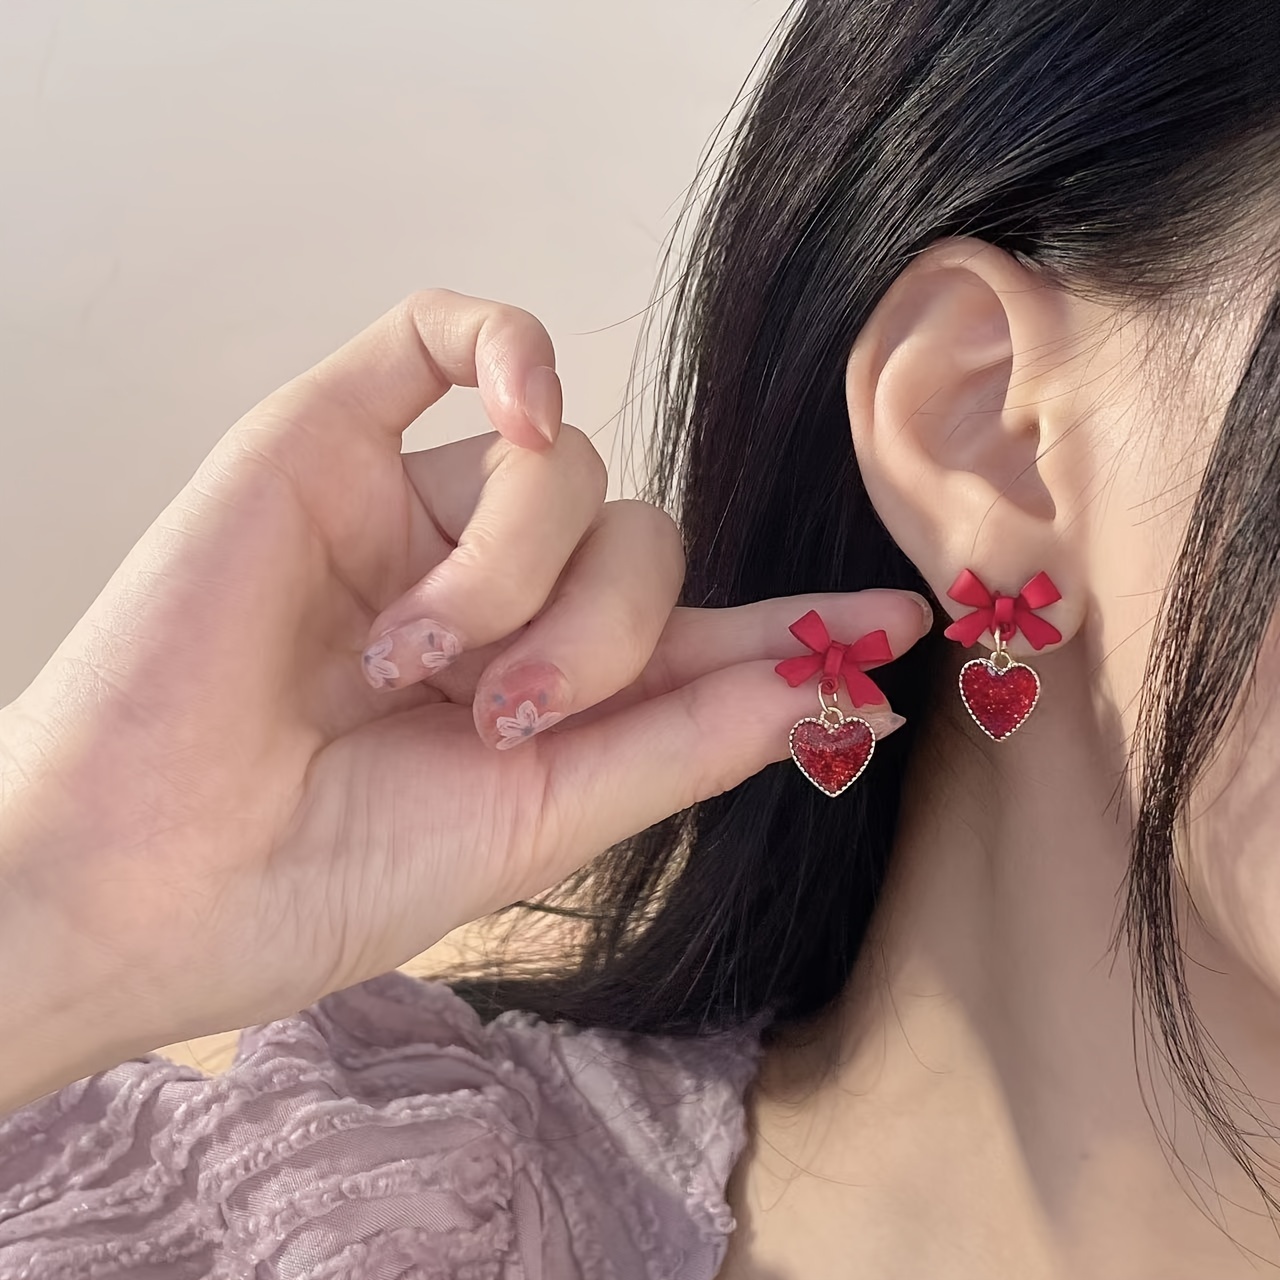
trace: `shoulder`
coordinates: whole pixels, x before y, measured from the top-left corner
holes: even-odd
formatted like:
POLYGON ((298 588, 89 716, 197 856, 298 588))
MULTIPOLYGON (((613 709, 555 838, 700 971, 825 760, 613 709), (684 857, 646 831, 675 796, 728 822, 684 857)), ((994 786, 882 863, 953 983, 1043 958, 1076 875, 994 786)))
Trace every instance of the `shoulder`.
POLYGON ((751 1033, 695 1040, 623 1036, 507 1014, 486 1025, 445 985, 394 974, 326 999, 298 1016, 246 1032, 231 1070, 212 1079, 156 1058, 129 1063, 62 1091, 0 1122, 0 1273, 45 1276, 130 1274, 138 1265, 180 1260, 196 1275, 269 1264, 281 1275, 452 1275, 469 1267, 476 1277, 518 1274, 712 1277, 733 1226, 723 1189, 745 1138, 742 1096, 756 1069, 756 1041, 751 1033))

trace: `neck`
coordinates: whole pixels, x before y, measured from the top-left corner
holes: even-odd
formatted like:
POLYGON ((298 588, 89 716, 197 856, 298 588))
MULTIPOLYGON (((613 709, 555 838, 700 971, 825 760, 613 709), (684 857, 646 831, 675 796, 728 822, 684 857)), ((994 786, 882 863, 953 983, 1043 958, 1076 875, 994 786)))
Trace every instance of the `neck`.
MULTIPOLYGON (((1123 731, 1103 742, 1088 700, 1053 697, 1053 690, 1088 687, 1065 650, 1041 666, 1047 690, 1032 720, 1008 743, 978 744, 952 720, 931 727, 917 753, 890 883, 848 995, 814 1033, 793 1037, 768 1055, 753 1105, 754 1148, 731 1189, 743 1231, 733 1245, 769 1276, 928 1275, 937 1280, 1160 1276, 1168 1280, 1257 1276, 1260 1258, 1280 1263, 1280 1245, 1257 1192, 1227 1155, 1202 1141, 1202 1129, 1170 1088, 1135 1010, 1127 952, 1112 949, 1128 856, 1128 821, 1116 818, 1117 780, 1123 776, 1123 731), (812 1243, 813 1257, 798 1258, 797 1242, 812 1243)), ((1274 1000, 1193 924, 1182 922, 1193 1000, 1210 1034, 1256 1096, 1280 1093, 1280 1035, 1274 1000)))

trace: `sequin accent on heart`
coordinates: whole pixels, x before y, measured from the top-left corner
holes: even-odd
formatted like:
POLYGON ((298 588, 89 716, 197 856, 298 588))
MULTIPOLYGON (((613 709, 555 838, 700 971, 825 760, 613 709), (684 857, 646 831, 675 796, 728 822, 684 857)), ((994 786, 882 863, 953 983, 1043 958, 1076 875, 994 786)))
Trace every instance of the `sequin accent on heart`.
POLYGON ((987 735, 997 742, 1004 741, 1023 725, 1037 705, 1041 690, 1040 678, 1032 668, 1008 659, 1006 654, 1006 664, 1002 667, 987 658, 975 659, 965 664, 960 673, 960 689, 962 698, 972 718, 987 735))
POLYGON ((842 793, 860 777, 874 754, 876 737, 867 722, 856 716, 847 716, 835 723, 816 717, 804 718, 794 725, 790 734, 790 747, 792 758, 805 776, 826 795, 834 797, 842 793))

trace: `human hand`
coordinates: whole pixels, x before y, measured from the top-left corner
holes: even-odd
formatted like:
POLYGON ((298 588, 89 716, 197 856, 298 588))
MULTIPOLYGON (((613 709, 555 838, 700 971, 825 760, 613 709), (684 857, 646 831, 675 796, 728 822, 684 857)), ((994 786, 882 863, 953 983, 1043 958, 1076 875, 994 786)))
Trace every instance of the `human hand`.
MULTIPOLYGON (((145 535, 29 689, 0 715, 0 920, 33 962, 55 945, 108 1005, 118 1027, 108 1052, 119 1054, 291 1012, 322 995, 395 967, 465 921, 548 887, 615 842, 787 755, 787 727, 813 700, 774 676, 774 661, 801 650, 785 628, 812 606, 843 636, 885 628, 898 655, 926 631, 920 599, 898 591, 771 601, 732 610, 674 609, 684 570, 678 533, 666 515, 640 502, 605 503, 606 469, 585 435, 562 424, 551 339, 528 313, 443 291, 415 296, 236 423, 145 535), (453 384, 476 386, 497 433, 403 455, 400 434, 453 384)), ((895 721, 882 707, 864 713, 885 733, 895 721)))

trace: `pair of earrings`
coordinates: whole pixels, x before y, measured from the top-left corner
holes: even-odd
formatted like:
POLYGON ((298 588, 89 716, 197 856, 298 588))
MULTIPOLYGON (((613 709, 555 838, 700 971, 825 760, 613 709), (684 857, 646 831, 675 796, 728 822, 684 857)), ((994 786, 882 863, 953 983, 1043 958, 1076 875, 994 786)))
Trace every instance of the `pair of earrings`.
MULTIPOLYGON (((890 662, 893 656, 885 631, 874 632, 847 646, 833 641, 820 616, 812 610, 789 628, 811 652, 779 662, 774 669, 795 688, 817 674, 820 714, 800 719, 790 732, 790 754, 802 773, 825 794, 837 797, 863 774, 874 753, 876 738, 871 726, 856 714, 856 708, 886 701, 865 670, 890 662), (843 678, 855 711, 851 715, 840 708, 837 695, 843 678)), ((960 671, 959 685, 962 701, 974 721, 993 741, 1004 742, 1026 722, 1040 699, 1041 680, 1033 668, 1012 658, 1006 644, 1020 632, 1036 651, 1063 639, 1057 628, 1036 615, 1062 597, 1046 572, 1035 575, 1015 597, 990 591, 971 570, 965 569, 947 592, 950 598, 972 610, 947 628, 945 636, 969 647, 989 632, 995 644, 991 656, 968 661, 960 671)))

